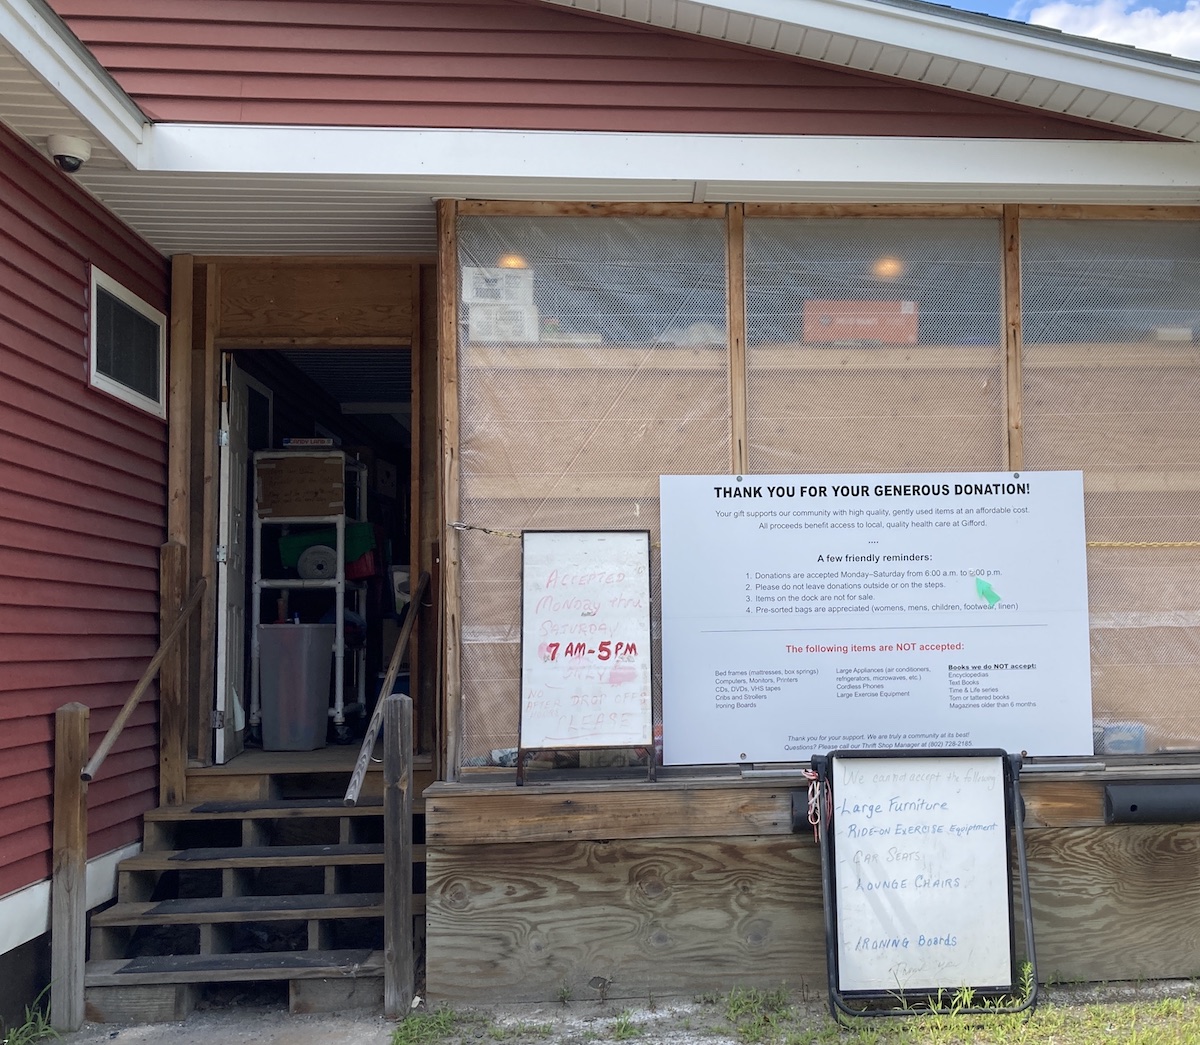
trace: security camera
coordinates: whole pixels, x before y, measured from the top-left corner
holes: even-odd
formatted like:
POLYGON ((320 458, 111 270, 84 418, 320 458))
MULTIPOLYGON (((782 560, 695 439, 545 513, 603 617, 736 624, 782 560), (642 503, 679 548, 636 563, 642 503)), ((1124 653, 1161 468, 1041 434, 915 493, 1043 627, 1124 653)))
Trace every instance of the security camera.
POLYGON ((57 166, 66 173, 76 173, 87 161, 91 155, 91 146, 89 142, 77 137, 60 134, 50 134, 47 140, 47 149, 57 166))

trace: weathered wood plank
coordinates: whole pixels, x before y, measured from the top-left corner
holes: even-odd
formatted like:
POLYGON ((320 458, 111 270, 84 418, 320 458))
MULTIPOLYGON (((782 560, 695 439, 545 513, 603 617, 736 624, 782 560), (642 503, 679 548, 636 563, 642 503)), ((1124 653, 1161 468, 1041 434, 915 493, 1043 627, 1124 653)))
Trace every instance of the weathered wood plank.
POLYGON ((436 784, 426 791, 426 839, 428 848, 457 845, 565 839, 748 837, 791 832, 791 795, 808 787, 805 781, 799 780, 793 785, 757 786, 744 783, 676 786, 602 782, 574 785, 568 788, 499 786, 491 789, 456 789, 436 784))
POLYGON ((578 1000, 601 997, 590 983, 605 982, 609 998, 642 998, 729 989, 735 985, 823 984, 825 964, 818 851, 809 836, 677 842, 566 842, 454 847, 432 853, 428 882, 427 991, 437 1002, 550 1001, 566 988, 578 1000))
POLYGON ((459 627, 461 612, 459 531, 456 525, 461 522, 459 373, 458 360, 458 291, 457 200, 440 200, 438 206, 439 286, 438 370, 441 386, 441 489, 443 500, 442 520, 445 527, 442 595, 444 695, 443 765, 447 779, 458 779, 460 766, 461 708, 462 701, 459 627))
POLYGON ((142 985, 114 987, 88 986, 86 993, 86 1017, 90 1022, 139 1024, 182 1021, 193 1011, 199 996, 199 987, 189 984, 146 984, 142 985))
POLYGON ((334 265, 293 264, 282 258, 267 264, 257 259, 249 262, 226 261, 220 265, 220 307, 216 339, 265 337, 303 345, 304 340, 325 337, 372 337, 408 343, 413 332, 412 291, 415 273, 412 265, 377 264, 362 260, 334 265))
POLYGON ((89 709, 81 703, 70 703, 58 709, 55 720, 54 813, 53 830, 53 872, 51 896, 51 937, 52 941, 50 1011, 51 1023, 56 1031, 73 1031, 81 1027, 84 1016, 84 968, 86 952, 86 870, 88 827, 87 788, 80 775, 87 756, 89 709))
POLYGON ((492 200, 465 200, 456 202, 458 213, 464 215, 572 216, 577 217, 649 217, 724 218, 725 205, 714 203, 666 203, 555 201, 539 202, 492 200))
POLYGON ((245 867, 302 867, 383 864, 383 845, 374 843, 359 843, 346 845, 267 846, 263 847, 209 848, 141 853, 122 862, 122 872, 153 870, 210 869, 245 867))
MULTIPOLYGON (((612 981, 606 991, 613 998, 690 993, 737 984, 822 983, 825 970, 819 854, 808 837, 564 842, 449 847, 430 854, 428 994, 438 1001, 550 1001, 566 986, 577 999, 596 996, 587 985, 593 977, 612 981)), ((1097 980, 1189 976, 1200 966, 1200 824, 1046 829, 1028 833, 1027 844, 1040 973, 1048 979, 1097 980)))
POLYGON ((385 842, 384 885, 384 1008, 386 1016, 397 1017, 407 1013, 415 993, 412 906, 412 867, 414 855, 412 828, 412 788, 411 757, 413 742, 412 700, 407 696, 392 694, 385 698, 384 725, 385 752, 384 765, 385 842))
POLYGON ((304 978, 332 978, 349 980, 356 977, 382 976, 382 952, 363 950, 335 950, 328 951, 262 952, 240 954, 151 956, 130 959, 105 960, 91 963, 87 975, 87 987, 166 983, 242 982, 304 978))
POLYGON ((1010 470, 1021 469, 1023 465, 1021 314, 1021 262, 1018 211, 1015 205, 1006 205, 1003 210, 1002 229, 1003 264, 1002 269, 1002 321, 1004 333, 1006 368, 1006 395, 1005 400, 1008 428, 1006 468, 1010 470))
MULTIPOLYGON (((159 804, 169 806, 182 802, 185 796, 187 755, 187 708, 186 701, 189 658, 187 654, 187 623, 164 656, 159 677, 159 804)), ((171 540, 162 546, 160 558, 160 637, 171 634, 182 606, 188 596, 187 583, 188 569, 186 544, 171 540)))
POLYGON ((996 204, 901 204, 897 203, 863 204, 750 203, 745 205, 746 217, 812 217, 835 218, 877 217, 993 218, 1000 216, 1002 208, 996 204))
POLYGON ((381 798, 375 797, 348 808, 338 798, 296 800, 272 799, 259 802, 243 801, 212 801, 191 803, 148 811, 144 819, 153 822, 187 822, 199 818, 206 820, 258 820, 363 817, 379 817, 383 811, 381 798))
POLYGON ((1021 219, 1121 220, 1134 220, 1138 221, 1155 220, 1190 221, 1200 220, 1200 207, 1154 205, 1132 206, 1069 204, 1020 204, 1019 209, 1021 219))
POLYGON ((1191 976, 1200 965, 1200 842, 1200 824, 1069 829, 1029 833, 1027 840, 1039 969, 1042 977, 1061 980, 1104 980, 1191 976))
POLYGON ((377 918, 383 915, 383 895, 378 893, 354 893, 340 895, 310 894, 235 896, 174 899, 156 901, 119 903, 92 916, 92 926, 217 924, 231 922, 294 921, 304 919, 328 919, 377 918))
POLYGON ((297 978, 289 981, 289 1013, 326 1013, 361 1008, 377 1009, 384 1004, 384 982, 382 977, 369 977, 314 979, 297 978))
POLYGON ((1042 827, 1055 827, 1085 825, 1095 826, 1104 824, 1104 783, 1097 780, 1058 780, 1024 777, 1020 785, 1026 809, 1026 830, 1042 827))
POLYGON ((729 339, 729 377, 731 448, 731 471, 740 474, 749 470, 748 443, 746 428, 747 406, 746 361, 745 260, 744 205, 731 203, 728 207, 726 231, 727 309, 729 339))

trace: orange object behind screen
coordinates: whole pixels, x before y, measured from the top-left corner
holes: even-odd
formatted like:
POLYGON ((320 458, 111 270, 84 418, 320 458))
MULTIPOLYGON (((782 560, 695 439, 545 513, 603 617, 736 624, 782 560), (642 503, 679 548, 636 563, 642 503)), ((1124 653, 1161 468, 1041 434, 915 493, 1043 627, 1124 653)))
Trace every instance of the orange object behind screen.
POLYGON ((805 300, 803 308, 803 340, 807 343, 887 344, 898 345, 916 344, 918 340, 918 308, 914 301, 865 300, 805 300))

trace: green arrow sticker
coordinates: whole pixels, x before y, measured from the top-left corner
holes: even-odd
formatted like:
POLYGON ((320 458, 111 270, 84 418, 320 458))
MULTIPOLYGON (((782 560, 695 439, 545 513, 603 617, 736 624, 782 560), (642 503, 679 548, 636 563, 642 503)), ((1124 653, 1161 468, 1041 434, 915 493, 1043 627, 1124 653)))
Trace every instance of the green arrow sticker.
POLYGON ((975 580, 975 584, 977 595, 988 602, 989 607, 993 607, 1002 599, 994 590, 991 584, 982 578, 978 577, 975 580))

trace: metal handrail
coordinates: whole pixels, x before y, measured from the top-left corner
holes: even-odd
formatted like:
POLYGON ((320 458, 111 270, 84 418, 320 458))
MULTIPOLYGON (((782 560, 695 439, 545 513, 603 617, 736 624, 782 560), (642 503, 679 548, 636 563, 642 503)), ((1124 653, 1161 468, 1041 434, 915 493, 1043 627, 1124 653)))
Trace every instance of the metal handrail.
POLYGON ((164 659, 198 604, 207 586, 207 579, 201 577, 188 600, 180 610, 176 620, 118 715, 80 775, 81 781, 92 782, 140 700, 158 672, 164 659))
POLYGON ((430 583, 429 572, 422 572, 410 597, 409 610, 407 614, 380 689, 380 693, 364 737, 356 765, 343 800, 346 806, 356 806, 383 719, 385 699, 390 693, 399 671, 424 594, 430 583))

